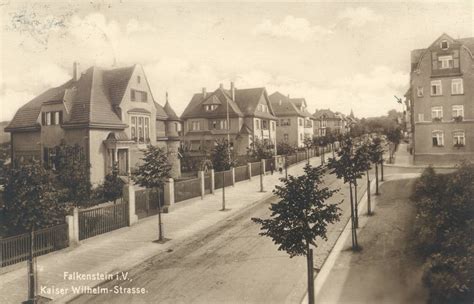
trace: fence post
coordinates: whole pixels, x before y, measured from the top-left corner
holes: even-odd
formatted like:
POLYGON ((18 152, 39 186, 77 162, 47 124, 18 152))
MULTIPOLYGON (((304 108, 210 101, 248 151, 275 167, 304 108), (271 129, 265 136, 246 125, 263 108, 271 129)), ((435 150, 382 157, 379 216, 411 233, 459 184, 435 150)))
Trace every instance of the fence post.
POLYGON ((128 225, 131 226, 137 222, 138 222, 138 216, 136 215, 135 200, 135 190, 133 185, 131 184, 125 184, 123 188, 123 197, 128 204, 128 215, 129 213, 128 225))
POLYGON ((76 235, 76 231, 74 229, 74 216, 72 215, 67 215, 66 218, 66 222, 68 225, 68 229, 69 247, 78 245, 79 242, 78 237, 78 232, 76 235))
POLYGON ((252 178, 252 169, 251 171, 252 166, 250 162, 246 165, 248 166, 248 170, 249 180, 253 179, 252 178))
POLYGON ((232 178, 232 186, 235 186, 235 168, 233 167, 231 168, 232 178))
POLYGON ((78 240, 76 242, 77 244, 79 241, 79 212, 77 207, 74 207, 73 212, 73 227, 74 235, 72 239, 74 240, 78 240))
POLYGON ((200 180, 201 195, 201 199, 204 199, 205 191, 205 180, 204 171, 198 171, 198 176, 200 180))
POLYGON ((211 169, 211 187, 210 191, 213 195, 215 191, 215 173, 214 169, 211 169))
MULTIPOLYGON (((174 205, 175 201, 174 200, 174 180, 173 178, 169 178, 167 182, 164 185, 164 207, 174 205)), ((165 210, 167 209, 166 207, 165 210)))

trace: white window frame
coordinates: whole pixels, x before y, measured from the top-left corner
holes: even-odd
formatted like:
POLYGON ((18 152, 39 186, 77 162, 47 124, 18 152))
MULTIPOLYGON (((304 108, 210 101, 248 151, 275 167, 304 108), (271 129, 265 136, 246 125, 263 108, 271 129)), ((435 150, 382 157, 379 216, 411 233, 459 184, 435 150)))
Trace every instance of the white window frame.
POLYGON ((453 68, 454 66, 453 56, 451 55, 447 55, 449 56, 439 56, 437 60, 441 62, 441 66, 440 69, 446 69, 453 68))
POLYGON ((463 146, 465 146, 465 132, 462 130, 457 130, 453 132, 453 146, 457 144, 459 144, 463 146))
POLYGON ((432 145, 433 143, 433 138, 437 137, 436 138, 437 140, 437 144, 432 146, 440 147, 444 146, 444 132, 440 130, 436 130, 432 131, 432 145))
POLYGON ((431 108, 431 113, 432 119, 438 118, 442 119, 443 117, 443 107, 441 106, 434 106, 432 107, 431 108))
POLYGON ((321 123, 321 128, 326 128, 327 126, 327 120, 322 120, 321 123))
POLYGON ((452 108, 452 117, 460 117, 458 116, 464 117, 464 105, 453 105, 452 108))
POLYGON ((424 113, 419 113, 418 116, 418 122, 424 122, 425 121, 424 118, 424 113))
POLYGON ((260 128, 260 120, 258 119, 256 119, 255 122, 256 129, 259 130, 260 128))
POLYGON ((442 40, 440 43, 440 48, 444 50, 450 49, 449 48, 449 42, 446 40, 442 40), (443 43, 446 43, 446 48, 443 48, 443 43))
POLYGON ((417 87, 417 97, 422 97, 424 96, 423 91, 423 87, 417 87))
POLYGON ((452 79, 451 84, 451 95, 460 95, 464 94, 463 89, 463 79, 457 78, 459 79, 452 79))
POLYGON ((442 96, 442 81, 440 80, 433 80, 432 82, 431 80, 430 88, 431 96, 442 96), (436 92, 434 92, 433 87, 437 88, 436 92))

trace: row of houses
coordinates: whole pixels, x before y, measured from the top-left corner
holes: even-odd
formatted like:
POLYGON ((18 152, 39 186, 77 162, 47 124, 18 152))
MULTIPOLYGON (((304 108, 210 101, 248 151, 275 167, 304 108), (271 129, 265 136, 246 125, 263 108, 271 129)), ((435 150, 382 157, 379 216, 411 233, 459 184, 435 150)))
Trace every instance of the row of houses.
POLYGON ((163 106, 156 102, 143 69, 140 65, 121 68, 105 69, 93 66, 81 72, 79 63, 74 63, 70 80, 60 86, 48 90, 33 99, 19 109, 5 131, 11 132, 11 159, 23 160, 34 159, 42 161, 46 166, 54 166, 55 148, 63 142, 69 145, 80 145, 91 167, 91 183, 100 183, 117 163, 120 175, 128 175, 140 161, 142 151, 148 144, 157 145, 166 149, 173 168, 172 177, 177 178, 181 176, 179 152, 180 145, 191 151, 201 152, 211 149, 217 139, 229 138, 236 155, 244 155, 255 140, 261 140, 272 145, 276 154, 277 142, 285 142, 302 148, 304 138, 325 135, 332 129, 336 133, 344 133, 348 129, 346 116, 326 109, 309 114, 305 98, 291 98, 278 92, 268 95, 265 88, 237 89, 232 82, 228 90, 221 85, 212 92, 202 91, 193 95, 180 118, 174 111, 167 97, 163 106))
POLYGON ((410 86, 405 96, 407 128, 409 132, 409 148, 415 164, 454 164, 464 160, 474 161, 474 37, 455 39, 446 34, 442 35, 426 48, 413 50, 411 56, 410 86))

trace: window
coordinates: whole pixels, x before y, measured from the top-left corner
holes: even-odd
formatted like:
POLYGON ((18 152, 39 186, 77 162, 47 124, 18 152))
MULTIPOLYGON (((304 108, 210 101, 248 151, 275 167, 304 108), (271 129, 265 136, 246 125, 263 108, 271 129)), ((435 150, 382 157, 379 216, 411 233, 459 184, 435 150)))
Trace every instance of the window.
POLYGON ((275 131, 275 123, 273 120, 271 123, 271 130, 274 131, 275 131))
POLYGON ((432 134, 432 145, 435 147, 440 147, 444 146, 444 139, 443 132, 441 131, 433 131, 432 134))
POLYGON ((441 80, 433 80, 435 81, 431 81, 431 95, 434 96, 438 96, 442 95, 442 85, 441 80))
POLYGON ((452 108, 452 117, 463 117, 464 115, 464 109, 463 105, 453 105, 452 108))
POLYGON ((300 118, 298 118, 298 120, 299 126, 303 126, 303 120, 300 118))
POLYGON ((280 120, 276 120, 276 126, 279 126, 280 122, 280 120))
POLYGON ((327 121, 326 120, 322 120, 321 123, 321 127, 323 128, 327 127, 327 121))
POLYGON ((264 104, 259 104, 257 108, 259 110, 257 111, 264 112, 268 112, 268 106, 264 104))
POLYGON ((287 142, 289 137, 288 134, 284 134, 284 141, 287 142))
POLYGON ((451 56, 442 56, 438 57, 439 62, 440 60, 441 65, 441 69, 444 69, 453 68, 453 57, 451 56))
POLYGON ((147 102, 147 92, 131 89, 131 101, 134 101, 147 102))
POLYGON ((132 115, 130 119, 131 123, 130 124, 130 135, 132 139, 133 140, 139 142, 148 142, 150 138, 150 118, 146 116, 132 115))
POLYGON ((300 133, 300 140, 303 140, 303 133, 300 133))
POLYGON ((256 119, 255 121, 256 127, 256 129, 260 129, 260 120, 256 119))
POLYGON ((43 112, 41 118, 41 124, 44 126, 57 125, 61 125, 63 122, 62 111, 52 111, 50 112, 43 112))
POLYGON ((189 125, 189 129, 192 131, 195 131, 200 130, 200 121, 190 121, 189 125))
POLYGON ((291 120, 289 119, 282 119, 281 122, 281 126, 290 126, 291 124, 291 120))
POLYGON ((440 47, 441 49, 445 50, 449 48, 449 44, 448 41, 444 40, 442 42, 441 40, 440 47))
POLYGON ((418 114, 418 120, 419 122, 423 122, 424 120, 424 115, 425 114, 422 113, 418 114))
POLYGON ((217 109, 218 105, 212 104, 214 105, 205 105, 205 109, 207 112, 211 111, 215 111, 213 110, 217 109))
POLYGON ((141 81, 141 77, 139 76, 137 76, 137 83, 140 83, 141 81))
POLYGON ((432 115, 432 119, 442 119, 443 115, 443 108, 440 106, 435 106, 437 107, 432 107, 431 110, 432 115))
POLYGON ((451 94, 454 95, 458 95, 463 94, 463 79, 452 79, 451 86, 451 94))
POLYGON ((457 131, 453 132, 453 145, 456 146, 464 146, 465 144, 465 135, 464 131, 457 131))
POLYGON ((268 121, 266 120, 262 120, 262 128, 263 130, 267 130, 268 128, 268 121))
POLYGON ((423 87, 417 87, 417 97, 423 97, 423 87))

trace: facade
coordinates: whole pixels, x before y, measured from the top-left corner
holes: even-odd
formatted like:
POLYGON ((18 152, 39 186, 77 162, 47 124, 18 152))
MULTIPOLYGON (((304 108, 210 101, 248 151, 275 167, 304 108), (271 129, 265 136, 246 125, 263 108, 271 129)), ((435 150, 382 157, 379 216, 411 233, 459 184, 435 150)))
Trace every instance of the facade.
POLYGON ((232 82, 230 90, 225 90, 222 84, 213 92, 207 92, 205 88, 201 92, 194 95, 181 116, 183 123, 183 144, 189 151, 201 154, 211 151, 216 140, 227 139, 227 134, 229 134, 230 143, 236 155, 247 155, 247 150, 256 138, 273 145, 276 153, 276 119, 265 88, 237 89, 232 82))
POLYGON ((411 51, 411 63, 410 88, 406 103, 409 107, 412 133, 412 149, 415 164, 455 164, 462 160, 474 160, 474 63, 473 59, 474 45, 474 38, 454 39, 444 33, 427 48, 411 51))
POLYGON ((347 119, 342 114, 333 112, 329 109, 322 109, 320 110, 316 110, 313 116, 315 121, 314 126, 314 135, 318 137, 322 136, 326 136, 330 132, 333 134, 343 134, 347 132, 347 119))
POLYGON ((49 89, 32 100, 18 110, 6 130, 11 133, 12 151, 12 159, 39 159, 45 166, 54 167, 55 147, 64 141, 68 145, 79 145, 83 150, 91 166, 91 182, 95 184, 100 183, 106 174, 110 172, 115 162, 118 166, 120 175, 128 175, 132 169, 139 164, 143 149, 149 144, 162 146, 168 150, 173 169, 173 176, 177 177, 181 174, 178 156, 180 120, 167 102, 164 108, 154 101, 145 73, 140 65, 121 68, 107 69, 91 67, 81 73, 78 64, 73 64, 73 78, 59 87, 49 89))
POLYGON ((276 116, 277 116, 276 129, 276 137, 277 143, 284 142, 297 147, 304 147, 304 138, 313 138, 313 117, 307 110, 306 100, 303 98, 290 98, 289 96, 285 96, 279 92, 276 92, 269 96, 270 101, 276 116))

